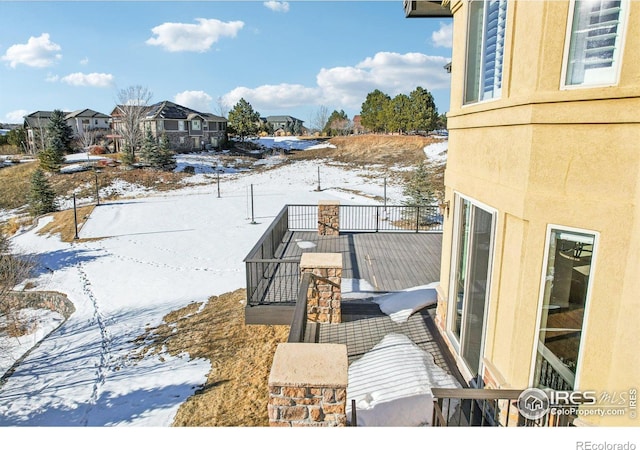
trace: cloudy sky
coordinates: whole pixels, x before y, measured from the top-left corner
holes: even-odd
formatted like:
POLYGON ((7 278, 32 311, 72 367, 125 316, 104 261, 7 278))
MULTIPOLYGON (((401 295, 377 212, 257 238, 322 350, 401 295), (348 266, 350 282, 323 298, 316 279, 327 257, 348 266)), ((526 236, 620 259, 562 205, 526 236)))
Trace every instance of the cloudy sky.
POLYGON ((21 123, 23 115, 39 110, 61 109, 67 111, 88 108, 109 114, 114 107, 120 89, 139 84, 153 93, 153 102, 168 100, 205 112, 223 114, 243 97, 262 115, 292 115, 309 123, 321 107, 345 111, 350 117, 358 113, 367 94, 377 88, 393 97, 399 93, 408 94, 419 85, 434 94, 439 113, 447 112, 449 105, 449 76, 443 68, 451 57, 451 19, 405 19, 401 1, 194 1, 107 1, 39 2, 2 0, 0 4, 0 122, 21 123))

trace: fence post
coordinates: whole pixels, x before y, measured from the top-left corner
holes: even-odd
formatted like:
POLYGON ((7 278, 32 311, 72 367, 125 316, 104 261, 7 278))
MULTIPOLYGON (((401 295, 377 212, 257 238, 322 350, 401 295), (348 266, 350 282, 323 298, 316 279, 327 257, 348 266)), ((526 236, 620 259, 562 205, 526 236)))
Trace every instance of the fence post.
POLYGON ((79 239, 78 232, 77 210, 76 205, 76 195, 74 192, 73 197, 73 202, 74 216, 74 220, 75 234, 74 239, 79 239))
POLYGON ((420 211, 420 207, 418 204, 416 207, 416 233, 420 232, 419 231, 419 223, 420 211))

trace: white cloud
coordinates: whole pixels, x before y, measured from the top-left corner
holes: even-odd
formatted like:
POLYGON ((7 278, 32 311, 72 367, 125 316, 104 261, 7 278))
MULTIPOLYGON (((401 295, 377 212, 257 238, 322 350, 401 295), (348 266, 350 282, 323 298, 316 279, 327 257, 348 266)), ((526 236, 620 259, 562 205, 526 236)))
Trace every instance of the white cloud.
POLYGON ((399 93, 410 94, 418 85, 430 91, 449 88, 450 82, 449 76, 443 67, 449 60, 444 57, 427 55, 420 53, 409 53, 403 54, 387 52, 380 52, 367 58, 354 66, 335 67, 321 69, 316 78, 317 85, 312 87, 295 84, 263 85, 255 88, 237 87, 222 97, 225 104, 232 108, 241 97, 246 100, 257 110, 284 110, 297 107, 313 105, 336 105, 330 108, 359 109, 369 93, 377 89, 393 97, 399 93))
POLYGON ((256 111, 265 110, 292 108, 305 105, 315 104, 320 93, 319 88, 307 87, 297 84, 288 84, 285 83, 277 85, 263 85, 256 88, 238 87, 222 96, 222 102, 230 108, 231 108, 242 98, 249 102, 256 111))
POLYGON ((452 48, 453 28, 453 23, 446 24, 444 23, 440 23, 440 28, 432 33, 431 39, 434 46, 439 47, 452 48))
POLYGON ((176 94, 174 98, 175 103, 188 107, 197 111, 204 112, 211 112, 211 106, 212 97, 204 91, 183 91, 183 92, 176 94))
POLYGON ((92 73, 86 74, 79 72, 63 76, 60 81, 68 84, 74 86, 106 87, 112 86, 114 78, 112 74, 100 73, 92 73))
POLYGON ((241 21, 222 22, 216 19, 208 19, 198 18, 196 20, 197 24, 175 23, 164 23, 155 27, 151 30, 156 37, 149 38, 146 42, 149 45, 161 46, 166 50, 172 52, 188 51, 199 52, 205 52, 222 37, 235 37, 245 24, 241 21))
POLYGON ((266 8, 273 10, 271 11, 282 12, 288 12, 289 10, 289 3, 287 2, 283 2, 271 0, 272 1, 267 1, 263 3, 266 8))
POLYGON ((9 112, 5 115, 6 122, 11 123, 22 123, 24 119, 24 115, 25 117, 28 113, 28 110, 19 109, 21 110, 16 110, 9 112))
POLYGON ((89 61, 89 59, 90 58, 87 57, 83 58, 80 62, 81 65, 87 65, 89 61))
POLYGON ((27 44, 17 44, 13 45, 7 49, 6 53, 2 56, 2 60, 8 61, 10 66, 14 69, 18 64, 23 64, 32 67, 42 68, 53 65, 55 61, 61 59, 62 55, 58 53, 61 49, 60 45, 50 41, 50 37, 48 33, 44 33, 37 37, 29 37, 27 44))

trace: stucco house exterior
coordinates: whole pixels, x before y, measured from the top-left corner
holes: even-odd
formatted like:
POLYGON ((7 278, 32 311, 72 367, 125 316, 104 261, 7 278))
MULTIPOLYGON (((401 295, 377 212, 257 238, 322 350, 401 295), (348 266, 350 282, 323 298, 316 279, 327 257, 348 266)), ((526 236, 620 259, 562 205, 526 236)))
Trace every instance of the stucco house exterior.
POLYGON ((634 413, 635 393, 640 375, 640 357, 636 348, 640 308, 640 46, 640 1, 477 1, 453 0, 444 2, 404 1, 406 17, 443 17, 445 9, 453 19, 448 159, 445 177, 446 204, 436 324, 471 386, 506 389, 543 388, 566 391, 595 391, 599 406, 627 408, 622 415, 578 415, 575 425, 639 425, 634 413))

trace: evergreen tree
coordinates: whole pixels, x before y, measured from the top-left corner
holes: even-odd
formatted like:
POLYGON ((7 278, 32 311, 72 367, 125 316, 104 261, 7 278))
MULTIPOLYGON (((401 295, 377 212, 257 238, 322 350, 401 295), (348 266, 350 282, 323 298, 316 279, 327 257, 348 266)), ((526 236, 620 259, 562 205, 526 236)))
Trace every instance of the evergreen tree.
POLYGON ((143 161, 148 165, 153 166, 154 159, 157 157, 158 151, 158 146, 155 138, 152 133, 150 129, 147 129, 142 143, 140 156, 143 161))
POLYGON ((61 153, 63 156, 71 150, 71 145, 73 138, 73 129, 66 123, 64 111, 59 110, 53 110, 50 120, 46 128, 47 140, 47 147, 52 148, 61 153))
POLYGON ((242 97, 229 113, 228 121, 230 126, 241 139, 241 141, 244 141, 245 137, 255 135, 259 129, 260 114, 256 111, 254 111, 251 105, 242 97))
POLYGON ((387 124, 386 112, 388 109, 388 104, 392 99, 386 94, 377 89, 368 94, 361 108, 361 122, 362 126, 374 132, 382 132, 387 130, 387 124))
POLYGON ((437 196, 436 190, 436 186, 434 186, 433 173, 430 166, 423 161, 418 166, 404 188, 403 193, 407 199, 404 204, 411 205, 428 205, 433 204, 437 196))
POLYGON ((61 166, 64 161, 64 156, 60 152, 55 149, 51 147, 47 147, 38 154, 38 158, 40 162, 40 167, 44 170, 48 172, 56 173, 60 171, 61 166))
POLYGON ((64 161, 64 156, 70 149, 70 145, 72 140, 73 134, 71 127, 67 125, 64 117, 64 113, 60 110, 54 110, 52 114, 49 122, 46 128, 46 141, 45 148, 38 154, 41 168, 49 172, 59 172, 61 166, 64 161))
POLYGON ((169 140, 164 132, 160 140, 160 144, 157 148, 157 154, 153 159, 152 166, 159 169, 167 171, 173 171, 176 167, 176 163, 173 152, 170 147, 169 140))
POLYGON ((49 213, 57 210, 57 205, 55 197, 55 193, 51 187, 43 170, 39 168, 33 173, 31 179, 30 190, 28 196, 30 211, 33 216, 49 213))
POLYGON ((425 131, 427 132, 435 129, 438 121, 438 112, 432 95, 428 90, 418 87, 409 94, 410 103, 409 101, 410 107, 408 113, 411 118, 408 130, 425 131))
POLYGON ((331 136, 335 136, 347 134, 345 132, 349 127, 348 125, 350 122, 346 113, 342 110, 338 111, 334 110, 329 117, 326 124, 324 129, 322 131, 324 135, 331 136))
POLYGON ((410 98, 404 94, 399 94, 391 100, 387 105, 386 113, 387 121, 387 129, 391 131, 403 133, 409 130, 412 121, 411 106, 410 98))
POLYGON ((125 141, 122 151, 122 155, 121 159, 122 163, 128 166, 132 166, 135 162, 135 156, 134 151, 130 144, 129 143, 125 141))

